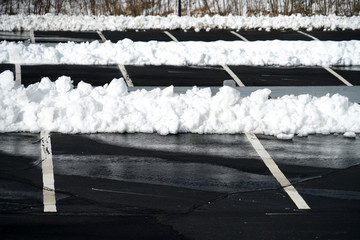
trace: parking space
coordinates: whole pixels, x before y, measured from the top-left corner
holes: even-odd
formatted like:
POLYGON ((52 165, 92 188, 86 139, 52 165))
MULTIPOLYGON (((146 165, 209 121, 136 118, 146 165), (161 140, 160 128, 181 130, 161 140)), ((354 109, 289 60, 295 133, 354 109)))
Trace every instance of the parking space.
POLYGON ((239 66, 230 66, 231 70, 241 79, 245 86, 333 86, 344 85, 341 81, 321 67, 278 67, 274 66, 270 67, 239 66))
POLYGON ((159 30, 128 30, 124 31, 115 31, 117 32, 111 31, 103 31, 102 33, 106 39, 116 43, 120 40, 127 39, 125 38, 130 39, 133 41, 172 41, 172 39, 163 32, 165 31, 159 30))
POLYGON ((2 72, 8 70, 13 71, 11 72, 15 73, 15 65, 13 64, 0 64, 0 72, 2 72))
POLYGON ((177 86, 222 86, 224 80, 228 80, 232 77, 228 75, 224 69, 219 66, 125 66, 135 86, 168 86, 172 85, 177 86))
POLYGON ((286 41, 295 40, 308 41, 312 39, 296 31, 282 30, 274 30, 268 31, 260 30, 240 30, 235 32, 237 33, 244 37, 249 41, 256 41, 277 40, 288 40, 286 41))
POLYGON ((101 41, 101 39, 99 35, 95 32, 79 32, 57 31, 35 31, 34 34, 34 38, 36 43, 56 43, 72 41, 73 42, 89 42, 94 41, 96 40, 101 41))
MULTIPOLYGON (((254 160, 252 155, 246 154, 252 148, 243 136, 215 135, 204 136, 189 134, 172 135, 166 137, 155 134, 132 134, 128 135, 116 134, 96 134, 79 136, 53 135, 52 139, 55 179, 58 188, 93 201, 106 203, 121 212, 137 212, 142 210, 149 212, 175 212, 184 213, 194 206, 219 197, 229 192, 246 191, 268 188, 277 188, 277 184, 260 160, 254 160), (70 182, 79 182, 76 186, 70 182), (232 143, 228 146, 225 142, 232 143)), ((58 201, 57 205, 59 209, 68 207, 65 201, 58 201)))
POLYGON ((332 67, 332 69, 333 69, 342 76, 349 81, 354 85, 360 85, 360 66, 349 66, 343 67, 339 66, 332 67))
POLYGON ((112 79, 123 77, 117 65, 56 65, 25 65, 21 66, 21 70, 22 78, 21 82, 26 86, 39 82, 43 77, 49 77, 53 81, 57 80, 60 76, 70 76, 75 86, 81 81, 87 82, 94 86, 102 86, 107 83, 110 83, 112 79))
POLYGON ((28 31, 19 31, 13 32, 15 31, 10 32, 0 31, 0 41, 5 41, 3 40, 10 41, 26 41, 30 42, 30 32, 28 31))
POLYGON ((5 214, 42 212, 43 207, 42 194, 42 186, 41 163, 38 140, 39 140, 38 134, 22 133, 1 133, 0 136, 0 192, 0 213, 5 214))
POLYGON ((240 38, 230 33, 232 32, 228 30, 213 30, 209 31, 203 30, 198 31, 190 30, 185 30, 187 31, 181 30, 174 30, 172 31, 167 31, 170 33, 179 41, 200 41, 209 42, 222 40, 231 41, 237 41, 241 40, 240 38))
POLYGON ((360 40, 360 31, 358 30, 346 30, 328 31, 315 30, 311 31, 305 32, 313 36, 322 41, 343 41, 356 40, 360 40))

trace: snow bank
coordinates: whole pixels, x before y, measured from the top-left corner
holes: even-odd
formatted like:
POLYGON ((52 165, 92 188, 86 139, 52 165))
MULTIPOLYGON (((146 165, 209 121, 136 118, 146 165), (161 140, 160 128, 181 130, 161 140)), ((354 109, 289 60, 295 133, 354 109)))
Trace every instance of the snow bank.
POLYGON ((292 29, 296 30, 301 29, 325 29, 329 30, 344 29, 350 29, 354 30, 360 28, 360 16, 345 17, 333 15, 325 16, 319 15, 310 17, 298 15, 269 17, 269 16, 250 17, 238 16, 221 16, 187 17, 189 16, 180 17, 173 15, 168 17, 152 16, 140 16, 136 17, 122 16, 74 16, 45 14, 47 15, 0 15, 0 30, 4 31, 25 30, 41 30, 48 31, 52 30, 57 31, 61 30, 72 31, 116 30, 133 29, 194 29, 198 30, 203 29, 214 29, 212 28, 226 29, 292 29))
POLYGON ((185 133, 189 132, 202 134, 206 133, 231 134, 246 132, 274 135, 280 138, 290 138, 295 134, 302 136, 315 133, 327 134, 334 133, 345 133, 348 137, 360 132, 360 104, 350 103, 347 98, 336 94, 332 96, 328 95, 318 98, 307 95, 294 96, 290 95, 275 99, 269 99, 270 90, 266 89, 255 91, 249 97, 241 98, 241 92, 231 87, 221 87, 213 97, 210 88, 201 89, 194 87, 183 94, 175 94, 172 85, 164 90, 156 89, 150 91, 140 90, 129 92, 123 79, 116 79, 102 87, 94 87, 81 81, 75 89, 70 78, 64 76, 52 83, 48 78, 44 78, 39 82, 26 88, 14 81, 14 76, 9 70, 0 74, 0 132, 26 131, 37 132, 44 130, 66 133, 125 132, 133 133, 137 132, 167 134, 185 133))
POLYGON ((159 42, 155 41, 145 42, 134 42, 128 39, 114 43, 108 41, 104 43, 96 41, 89 43, 76 43, 72 42, 66 43, 61 43, 54 45, 7 42, 6 41, 0 42, 0 63, 6 63, 29 64, 117 64, 140 65, 219 65, 223 64, 234 65, 280 65, 284 66, 305 65, 311 66, 318 65, 360 65, 360 41, 342 41, 338 42, 332 41, 258 41, 254 42, 232 41, 226 42, 222 41, 210 42, 159 42))

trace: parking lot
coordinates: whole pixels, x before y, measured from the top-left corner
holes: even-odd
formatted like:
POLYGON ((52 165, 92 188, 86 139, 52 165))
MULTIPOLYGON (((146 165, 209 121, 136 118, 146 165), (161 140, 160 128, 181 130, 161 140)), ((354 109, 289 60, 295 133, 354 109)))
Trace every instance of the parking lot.
MULTIPOLYGON (((341 134, 297 136, 289 140, 280 140, 275 137, 248 133, 229 135, 203 134, 182 134, 162 136, 157 134, 129 133, 125 134, 107 133, 70 135, 46 131, 39 133, 0 133, 0 234, 6 239, 64 239, 116 239, 348 239, 359 239, 360 202, 360 185, 359 176, 360 156, 358 136, 349 138, 341 134)), ((71 76, 75 85, 82 80, 96 86, 100 86, 110 82, 113 78, 128 77, 127 81, 130 91, 145 87, 149 89, 174 85, 176 91, 182 92, 192 86, 211 87, 214 92, 226 82, 232 81, 244 97, 257 89, 267 87, 273 90, 271 97, 293 94, 309 93, 316 96, 337 92, 349 97, 350 101, 359 103, 359 66, 328 68, 323 66, 305 67, 247 66, 134 66, 98 65, 22 65, 8 63, 0 65, 0 72, 10 69, 21 83, 27 86, 46 76, 54 81, 62 75, 71 76)), ((244 41, 237 34, 250 41, 263 40, 315 40, 298 31, 220 31, 166 31, 89 32, 85 33, 59 32, 40 32, 0 33, 0 39, 26 41, 30 44, 70 41, 116 41, 127 38, 137 41, 175 41, 170 36, 179 41, 244 41)), ((360 40, 360 31, 351 31, 339 33, 314 31, 306 33, 320 40, 360 40)))

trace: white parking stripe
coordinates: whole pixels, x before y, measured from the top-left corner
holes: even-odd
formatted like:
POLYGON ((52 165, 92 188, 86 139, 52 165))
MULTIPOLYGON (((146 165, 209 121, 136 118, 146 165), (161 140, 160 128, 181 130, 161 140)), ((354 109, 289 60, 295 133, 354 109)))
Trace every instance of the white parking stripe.
POLYGON ((275 162, 263 146, 258 139, 255 134, 251 133, 247 133, 244 135, 246 135, 253 147, 264 162, 265 164, 273 175, 283 188, 284 190, 289 196, 298 208, 299 209, 311 209, 308 205, 298 192, 292 185, 286 177, 281 171, 275 162))
POLYGON ((35 30, 31 29, 29 35, 30 33, 30 39, 31 43, 35 43, 35 38, 34 31, 35 30))
MULTIPOLYGON (((134 87, 134 85, 124 65, 123 64, 119 64, 117 65, 123 76, 126 82, 128 87, 134 87)), ((106 42, 107 40, 104 35, 103 35, 101 31, 97 31, 98 35, 99 35, 103 42, 106 42)))
MULTIPOLYGON (((240 87, 245 87, 245 85, 243 83, 235 73, 226 65, 222 65, 222 66, 224 69, 234 80, 240 87)), ((246 42, 249 42, 246 38, 239 34, 233 31, 231 31, 229 32, 246 42)))
POLYGON ((179 42, 176 38, 176 37, 172 35, 172 34, 167 31, 164 31, 164 33, 170 37, 174 42, 179 42))
POLYGON ((246 38, 241 35, 240 34, 233 31, 231 31, 229 32, 236 36, 243 40, 243 41, 248 42, 249 42, 246 38))
POLYGON ((101 31, 97 31, 97 33, 100 37, 103 42, 107 42, 105 41, 107 40, 101 31))
POLYGON ((20 81, 21 81, 21 65, 19 64, 15 64, 15 80, 20 81))
MULTIPOLYGON (((321 66, 330 73, 341 81, 346 85, 349 86, 353 86, 352 84, 343 77, 330 68, 331 67, 325 66, 321 66)), ((311 35, 301 31, 296 31, 316 41, 320 41, 319 39, 311 35)))
POLYGON ((124 65, 120 64, 118 64, 118 66, 129 88, 130 87, 134 87, 134 85, 124 65))
MULTIPOLYGON (((245 86, 232 70, 226 65, 222 65, 222 66, 227 73, 231 76, 240 87, 245 87, 245 86)), ((179 42, 172 34, 167 31, 164 31, 164 33, 168 35, 174 42, 179 42)))
POLYGON ((245 87, 245 85, 243 83, 231 69, 226 65, 222 65, 222 66, 227 73, 231 76, 240 87, 245 87))
POLYGON ((297 32, 306 36, 314 40, 319 41, 321 41, 319 39, 311 35, 306 33, 299 30, 297 32))
POLYGON ((42 169, 43 187, 43 198, 44 212, 57 212, 56 204, 54 179, 53 166, 52 156, 51 143, 49 132, 45 131, 40 132, 41 146, 42 169))
POLYGON ((346 85, 349 86, 354 86, 344 78, 329 67, 327 66, 322 66, 322 67, 336 77, 346 85))

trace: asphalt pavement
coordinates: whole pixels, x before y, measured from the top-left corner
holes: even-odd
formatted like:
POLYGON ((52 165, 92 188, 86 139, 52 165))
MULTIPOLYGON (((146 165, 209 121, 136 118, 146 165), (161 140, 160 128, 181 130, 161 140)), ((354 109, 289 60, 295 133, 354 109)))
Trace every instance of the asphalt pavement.
MULTIPOLYGON (((155 134, 85 134, 70 135, 50 132, 49 141, 38 133, 0 133, 0 235, 2 239, 338 239, 345 240, 360 239, 360 181, 357 180, 360 172, 360 145, 358 137, 348 139, 342 135, 312 135, 305 137, 295 137, 291 140, 280 140, 271 136, 238 134, 234 135, 210 135, 182 134, 163 136, 155 134), (262 147, 274 161, 269 163, 257 150, 262 147), (54 188, 47 186, 47 173, 54 178, 54 188), (284 185, 280 179, 282 174, 288 182, 284 185), (51 169, 45 164, 50 158, 52 163, 51 169), (273 170, 271 166, 276 166, 280 172, 273 170)), ((322 67, 279 67, 229 66, 230 70, 241 80, 245 87, 238 86, 243 97, 258 88, 269 87, 273 97, 289 94, 309 93, 315 96, 338 92, 349 97, 351 101, 360 102, 359 86, 348 86, 330 71, 322 67)), ((223 66, 124 66, 133 84, 130 90, 174 85, 179 92, 195 85, 216 88, 234 79, 223 66)), ((122 77, 123 73, 118 65, 28 65, 0 64, 0 70, 20 71, 18 75, 23 85, 35 84, 44 76, 54 80, 63 75, 71 76, 75 85, 82 80, 97 86, 107 84, 114 78, 122 77)), ((114 42, 126 38, 136 41, 173 41, 165 31, 130 30, 121 32, 33 32, 0 33, 0 39, 11 41, 25 41, 29 44, 73 41, 77 42, 110 40, 114 42)), ((233 31, 229 30, 195 31, 172 30, 167 32, 180 41, 242 41, 237 34, 250 41, 279 39, 292 41, 312 39, 298 31, 233 31)), ((334 32, 312 31, 307 33, 321 40, 360 40, 360 31, 342 31, 334 32)), ((344 67, 334 67, 330 68, 354 85, 359 85, 360 68, 356 66, 344 67)))
MULTIPOLYGON (((0 39, 10 41, 23 41, 35 44, 48 43, 55 43, 71 41, 78 42, 104 41, 108 40, 115 42, 126 38, 136 41, 180 41, 226 41, 239 41, 276 40, 274 39, 293 41, 299 40, 306 41, 313 41, 313 39, 338 41, 353 40, 360 40, 360 31, 309 31, 275 30, 269 31, 247 30, 213 30, 209 31, 181 30, 129 30, 118 32, 107 31, 99 32, 56 32, 52 31, 46 32, 42 31, 28 32, 0 32, 0 39)), ((288 67, 268 66, 264 67, 250 66, 228 66, 246 86, 341 86, 345 83, 340 80, 338 74, 352 85, 359 85, 359 68, 355 66, 340 68, 336 66, 331 67, 335 74, 322 67, 288 67)), ((222 66, 124 66, 134 86, 167 86, 171 85, 178 86, 223 86, 223 81, 233 79, 222 66)), ((27 85, 35 83, 45 76, 54 81, 60 76, 64 75, 71 76, 75 84, 82 80, 96 86, 108 83, 114 78, 122 77, 123 73, 117 69, 117 65, 98 66, 74 65, 25 65, 20 67, 22 84, 27 85)), ((0 64, 0 70, 9 69, 15 71, 15 66, 0 64)))
POLYGON ((1 172, 0 229, 3 239, 59 239, 68 238, 72 239, 99 238, 138 239, 357 239, 360 235, 358 226, 359 216, 360 186, 358 179, 360 158, 359 141, 338 135, 297 137, 290 141, 286 141, 267 136, 258 136, 260 141, 286 176, 311 208, 306 210, 298 209, 267 168, 245 135, 207 135, 185 134, 162 136, 155 134, 103 134, 75 135, 51 134, 57 213, 43 213, 43 192, 39 134, 21 133, 0 134, 1 172))

